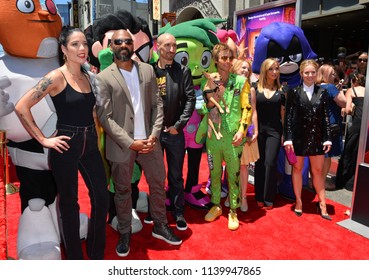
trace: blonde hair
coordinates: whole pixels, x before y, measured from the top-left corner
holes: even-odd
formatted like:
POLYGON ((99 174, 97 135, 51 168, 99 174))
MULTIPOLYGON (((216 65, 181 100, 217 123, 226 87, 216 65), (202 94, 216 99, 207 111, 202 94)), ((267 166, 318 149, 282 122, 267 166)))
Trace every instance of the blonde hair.
POLYGON ((305 68, 309 66, 313 66, 317 72, 319 68, 319 64, 314 60, 312 59, 308 59, 303 61, 302 62, 300 66, 300 75, 302 78, 302 74, 305 68))
MULTIPOLYGON (((257 83, 257 88, 259 92, 263 92, 265 87, 267 84, 267 74, 270 68, 275 64, 279 69, 279 63, 276 59, 272 58, 266 58, 262 63, 260 69, 259 79, 257 83)), ((274 84, 279 90, 281 87, 279 77, 278 78, 274 80, 274 84)))
POLYGON ((245 61, 248 65, 248 74, 247 78, 249 79, 252 73, 252 71, 251 66, 252 66, 250 61, 249 60, 235 59, 233 60, 233 64, 231 68, 231 72, 235 74, 238 74, 238 72, 242 67, 242 65, 245 61))
POLYGON ((329 76, 331 72, 331 71, 335 72, 335 70, 332 65, 326 64, 324 64, 320 66, 317 72, 317 76, 316 81, 317 84, 325 83, 329 83, 329 76))
POLYGON ((219 58, 218 57, 219 53, 222 51, 230 51, 233 56, 233 53, 231 49, 227 44, 223 43, 219 43, 214 46, 212 50, 212 57, 215 63, 217 63, 219 58))

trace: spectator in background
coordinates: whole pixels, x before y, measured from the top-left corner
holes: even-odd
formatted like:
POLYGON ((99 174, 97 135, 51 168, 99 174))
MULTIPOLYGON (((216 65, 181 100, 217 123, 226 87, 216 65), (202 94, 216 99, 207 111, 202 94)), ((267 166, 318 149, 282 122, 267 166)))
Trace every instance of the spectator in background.
POLYGON ((358 74, 363 74, 361 75, 366 76, 367 67, 368 53, 366 52, 364 52, 360 54, 357 61, 358 65, 358 74))
POLYGON ((365 85, 366 79, 364 75, 360 74, 354 74, 352 81, 351 80, 352 87, 347 90, 346 95, 346 114, 352 115, 352 124, 348 130, 345 140, 344 149, 337 168, 336 181, 336 188, 338 189, 345 188, 351 191, 353 190, 356 168, 360 133, 365 90, 365 85))
POLYGON ((346 52, 339 52, 337 56, 337 61, 335 66, 335 70, 338 77, 336 77, 340 80, 345 78, 345 74, 347 70, 347 63, 346 56, 346 52))
POLYGON ((358 66, 357 70, 350 73, 348 83, 348 88, 352 87, 351 86, 351 82, 354 77, 355 74, 360 74, 364 76, 366 76, 367 64, 368 57, 368 53, 366 52, 362 52, 358 57, 357 62, 357 66, 358 66))
MULTIPOLYGON (((244 132, 244 137, 246 137, 246 141, 244 145, 241 158, 240 173, 240 197, 241 201, 240 206, 240 210, 243 212, 247 212, 248 208, 247 197, 247 191, 249 171, 249 164, 255 162, 259 158, 259 154, 258 147, 256 139, 257 135, 254 130, 255 126, 250 126, 248 130, 244 132)), ((251 62, 247 60, 242 60, 238 59, 233 61, 233 65, 230 72, 246 77, 244 88, 250 93, 250 78, 252 74, 251 66, 251 62)), ((225 202, 225 206, 229 208, 229 195, 225 202)), ((249 93, 248 97, 249 97, 248 103, 251 104, 251 97, 249 93)))
POLYGON ((247 60, 235 59, 234 59, 231 70, 231 72, 245 77, 248 81, 250 84, 250 77, 252 73, 251 62, 247 60))
MULTIPOLYGON (((316 83, 322 88, 327 90, 328 95, 329 113, 329 119, 331 127, 336 129, 331 129, 332 139, 332 145, 331 150, 327 153, 325 155, 323 171, 323 180, 325 181, 330 169, 331 165, 331 158, 341 155, 343 148, 342 136, 343 128, 342 123, 341 108, 345 108, 346 104, 346 99, 344 94, 342 90, 341 84, 338 84, 338 89, 335 84, 335 81, 337 74, 332 66, 327 64, 323 64, 319 69, 317 73, 317 79, 316 83)), ((326 184, 326 189, 332 189, 331 185, 327 186, 326 184)))

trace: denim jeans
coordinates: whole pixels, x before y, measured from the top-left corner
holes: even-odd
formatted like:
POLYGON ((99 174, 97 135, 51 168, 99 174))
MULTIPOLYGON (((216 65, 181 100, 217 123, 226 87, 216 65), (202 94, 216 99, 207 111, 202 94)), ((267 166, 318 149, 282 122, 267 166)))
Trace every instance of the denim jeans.
POLYGON ((57 186, 59 201, 59 207, 61 218, 62 235, 66 252, 67 259, 83 259, 79 230, 80 230, 78 195, 78 172, 80 172, 88 189, 90 198, 91 208, 87 239, 87 254, 90 259, 103 259, 106 240, 105 234, 106 228, 106 222, 109 202, 107 180, 105 171, 97 143, 97 133, 94 125, 86 127, 78 127, 66 125, 57 125, 57 136, 64 135, 72 138, 67 141, 70 147, 67 151, 60 153, 53 148, 50 152, 50 164, 57 186))
POLYGON ((184 134, 182 130, 177 134, 172 134, 162 131, 160 137, 160 141, 163 151, 165 151, 166 159, 167 161, 169 193, 170 202, 173 209, 174 217, 180 216, 184 214, 184 187, 183 172, 183 168, 185 153, 185 145, 184 134))

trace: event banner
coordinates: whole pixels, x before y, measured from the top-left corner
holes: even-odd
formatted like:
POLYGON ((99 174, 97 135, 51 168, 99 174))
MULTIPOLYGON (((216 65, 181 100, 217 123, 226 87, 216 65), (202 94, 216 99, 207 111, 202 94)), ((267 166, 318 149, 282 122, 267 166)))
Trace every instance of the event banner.
POLYGON ((270 8, 263 8, 263 6, 257 11, 252 11, 248 12, 247 10, 236 12, 236 26, 235 30, 238 35, 244 46, 248 47, 247 54, 247 58, 253 59, 255 43, 259 35, 262 28, 267 25, 273 22, 284 22, 288 23, 295 24, 295 3, 287 5, 270 8))

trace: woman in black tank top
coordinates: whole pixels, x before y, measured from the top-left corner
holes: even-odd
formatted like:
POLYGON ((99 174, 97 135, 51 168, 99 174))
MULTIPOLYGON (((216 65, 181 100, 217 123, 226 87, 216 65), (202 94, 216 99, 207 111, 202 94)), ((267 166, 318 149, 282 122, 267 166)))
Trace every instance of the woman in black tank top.
POLYGON ((21 121, 29 133, 45 147, 50 149, 50 165, 57 187, 59 198, 59 207, 62 223, 62 235, 67 259, 83 259, 83 252, 80 240, 80 228, 78 194, 78 174, 81 174, 89 191, 91 207, 90 219, 87 240, 87 256, 91 259, 103 259, 105 244, 105 231, 108 206, 108 197, 107 180, 103 163, 97 144, 97 135, 94 123, 93 112, 96 100, 90 84, 89 75, 82 66, 86 61, 88 54, 87 40, 83 32, 78 29, 70 27, 63 27, 59 40, 65 63, 59 68, 45 75, 36 86, 26 93, 19 101, 16 106, 16 111, 21 121), (55 134, 49 137, 45 136, 36 124, 32 115, 31 108, 47 95, 50 95, 56 110, 58 120, 55 134))
POLYGON ((251 90, 251 102, 253 113, 253 122, 255 125, 255 134, 257 137, 260 157, 255 163, 255 197, 258 207, 264 207, 268 210, 272 210, 277 190, 277 159, 281 144, 282 128, 282 119, 284 115, 285 96, 281 89, 281 85, 279 79, 280 75, 279 64, 275 59, 269 58, 262 63, 258 82, 252 85, 251 90))

